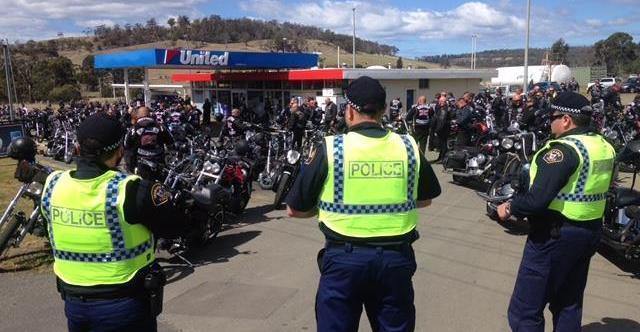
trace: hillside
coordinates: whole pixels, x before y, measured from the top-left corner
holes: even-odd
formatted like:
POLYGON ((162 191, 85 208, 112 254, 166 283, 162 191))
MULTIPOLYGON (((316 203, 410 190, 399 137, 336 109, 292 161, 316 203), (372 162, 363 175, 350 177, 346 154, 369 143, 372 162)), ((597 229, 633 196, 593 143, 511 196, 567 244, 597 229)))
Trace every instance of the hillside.
MULTIPOLYGON (((90 54, 100 54, 148 48, 189 48, 215 50, 236 51, 267 52, 271 51, 271 40, 260 40, 238 43, 232 43, 222 44, 180 40, 174 41, 167 40, 158 42, 148 43, 91 52, 86 49, 80 48, 73 50, 66 50, 58 51, 58 54, 70 59, 75 65, 81 65, 83 60, 90 54)), ((308 40, 306 43, 306 52, 317 52, 321 53, 321 62, 326 67, 335 67, 338 65, 337 60, 337 47, 330 43, 318 40, 308 40)), ((358 66, 366 67, 376 65, 388 66, 388 64, 395 68, 398 57, 389 55, 373 54, 361 52, 357 52, 356 62, 358 66)), ((425 68, 426 69, 441 68, 440 65, 423 61, 403 58, 402 60, 404 67, 411 66, 415 69, 425 68)), ((340 62, 348 64, 350 67, 352 60, 352 53, 342 49, 340 51, 340 62)))
MULTIPOLYGON (((500 49, 496 50, 490 50, 478 52, 476 66, 479 68, 492 68, 510 66, 521 66, 524 61, 524 49, 500 49)), ((580 46, 578 47, 570 47, 567 56, 567 61, 570 66, 588 66, 593 62, 594 56, 594 49, 590 46, 580 46)), ((448 54, 433 56, 428 56, 420 57, 420 59, 429 62, 440 64, 449 63, 447 64, 468 68, 470 64, 471 53, 464 53, 462 54, 448 54)), ((533 65, 541 65, 549 49, 543 48, 529 48, 529 63, 533 65)))

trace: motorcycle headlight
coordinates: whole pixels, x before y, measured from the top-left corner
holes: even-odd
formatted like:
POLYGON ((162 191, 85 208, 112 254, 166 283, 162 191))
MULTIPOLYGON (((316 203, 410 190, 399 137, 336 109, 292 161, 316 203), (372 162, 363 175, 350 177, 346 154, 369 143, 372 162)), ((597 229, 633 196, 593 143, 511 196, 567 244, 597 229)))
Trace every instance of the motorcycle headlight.
POLYGON ((522 147, 522 143, 520 142, 516 142, 514 143, 514 147, 516 150, 520 150, 522 147))
POLYGON ((495 139, 491 141, 492 146, 496 147, 500 146, 500 141, 496 139, 495 139))
POLYGON ((513 140, 510 138, 504 138, 501 143, 501 147, 507 150, 512 148, 514 144, 513 140))
POLYGON ((300 157, 300 153, 299 152, 294 150, 291 150, 287 152, 287 160, 289 164, 293 164, 297 163, 300 157))
POLYGON ((211 165, 211 173, 216 174, 220 173, 221 169, 221 167, 219 163, 216 162, 211 165))
POLYGON ((486 159, 485 155, 483 154, 479 154, 476 156, 476 160, 479 166, 480 165, 481 165, 485 163, 486 159))
POLYGON ((609 131, 605 134, 606 136, 607 137, 613 140, 617 139, 618 138, 618 134, 617 131, 611 130, 609 131))

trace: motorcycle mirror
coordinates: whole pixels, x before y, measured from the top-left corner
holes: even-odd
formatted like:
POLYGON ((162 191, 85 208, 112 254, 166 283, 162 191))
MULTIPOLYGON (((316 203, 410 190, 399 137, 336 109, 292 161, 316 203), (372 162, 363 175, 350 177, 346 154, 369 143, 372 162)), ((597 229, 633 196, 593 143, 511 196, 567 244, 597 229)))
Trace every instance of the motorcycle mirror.
POLYGON ((624 148, 618 155, 616 159, 620 162, 630 162, 640 158, 640 140, 635 140, 628 143, 627 144, 624 148))

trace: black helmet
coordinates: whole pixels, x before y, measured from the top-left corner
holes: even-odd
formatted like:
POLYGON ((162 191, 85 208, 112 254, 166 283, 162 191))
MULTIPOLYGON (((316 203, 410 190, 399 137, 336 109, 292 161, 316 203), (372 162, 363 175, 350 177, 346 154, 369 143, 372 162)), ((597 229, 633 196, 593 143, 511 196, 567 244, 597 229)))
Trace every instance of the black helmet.
POLYGON ((13 159, 18 160, 24 160, 33 161, 35 157, 36 153, 36 144, 31 138, 27 137, 22 137, 16 139, 11 142, 8 148, 8 156, 13 159))
POLYGON ((235 146, 235 150, 236 154, 240 156, 244 156, 249 153, 250 149, 248 142, 244 140, 241 140, 237 142, 235 146))

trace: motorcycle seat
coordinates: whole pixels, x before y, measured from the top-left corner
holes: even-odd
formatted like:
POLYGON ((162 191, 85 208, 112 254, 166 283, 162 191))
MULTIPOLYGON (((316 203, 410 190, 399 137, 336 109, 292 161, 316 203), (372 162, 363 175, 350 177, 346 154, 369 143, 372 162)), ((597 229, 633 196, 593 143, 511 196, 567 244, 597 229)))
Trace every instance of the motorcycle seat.
POLYGON ((191 195, 197 205, 205 209, 210 209, 217 204, 223 204, 229 198, 229 194, 225 188, 216 184, 211 184, 207 186, 197 189, 191 192, 191 195))
POLYGON ((632 189, 624 188, 617 188, 615 195, 615 203, 616 207, 623 207, 635 205, 640 205, 640 192, 636 191, 632 189))

